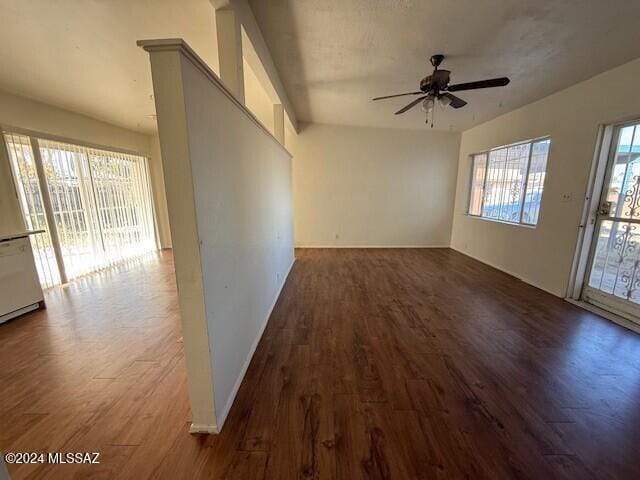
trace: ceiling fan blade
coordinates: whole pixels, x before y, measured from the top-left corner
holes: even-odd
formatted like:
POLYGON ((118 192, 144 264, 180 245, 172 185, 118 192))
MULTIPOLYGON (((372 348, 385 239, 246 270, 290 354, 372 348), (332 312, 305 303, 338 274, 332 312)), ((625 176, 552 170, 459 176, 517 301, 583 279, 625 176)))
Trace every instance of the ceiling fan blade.
POLYGON ((444 97, 445 97, 451 100, 450 104, 449 105, 453 108, 457 109, 463 107, 467 104, 467 102, 458 97, 453 95, 449 93, 444 93, 439 96, 444 97))
POLYGON ((395 115, 402 114, 416 105, 426 98, 428 97, 425 95, 413 101, 401 109, 396 112, 395 111, 395 115))
POLYGON ((502 78, 497 78, 478 81, 459 84, 452 85, 448 86, 447 90, 451 92, 476 89, 496 87, 505 86, 510 82, 509 78, 505 77, 500 77, 502 78))
POLYGON ((398 94, 386 96, 378 97, 371 99, 374 101, 384 99, 392 98, 401 96, 412 95, 422 94, 425 92, 419 91, 415 92, 411 92, 398 94))

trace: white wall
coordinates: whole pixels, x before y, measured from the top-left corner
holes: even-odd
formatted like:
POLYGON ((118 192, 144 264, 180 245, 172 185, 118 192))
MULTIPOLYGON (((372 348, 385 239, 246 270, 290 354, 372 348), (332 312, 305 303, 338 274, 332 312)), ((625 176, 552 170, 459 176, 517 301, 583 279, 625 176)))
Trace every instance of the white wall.
MULTIPOLYGON (((160 163, 160 158, 153 158, 153 140, 150 136, 125 129, 73 112, 26 98, 6 93, 0 91, 0 125, 7 127, 16 127, 92 144, 134 151, 152 157, 150 163, 150 171, 152 178, 152 187, 157 200, 155 204, 162 241, 170 246, 170 237, 168 231, 168 220, 166 212, 166 204, 161 203, 162 195, 158 198, 158 191, 164 190, 164 186, 153 181, 161 178, 153 167, 160 163)), ((0 233, 7 233, 23 227, 19 205, 15 193, 5 152, 0 152, 0 233)))
POLYGON ((171 234, 168 215, 166 192, 164 180, 164 173, 162 163, 160 143, 158 134, 156 133, 150 137, 149 167, 154 199, 155 214, 157 225, 159 239, 161 248, 172 248, 171 234))
POLYGON ((431 131, 427 128, 417 131, 310 124, 303 124, 297 136, 287 137, 287 146, 294 156, 293 167, 295 230, 296 246, 449 246, 460 134, 431 131))
POLYGON ((291 159, 274 138, 257 126, 252 119, 217 88, 192 64, 188 63, 183 76, 196 205, 204 281, 206 310, 212 333, 210 344, 213 356, 215 402, 218 422, 222 423, 230 407, 237 388, 286 275, 293 261, 293 241, 291 191, 291 159))
POLYGON ((598 125, 610 123, 640 115, 640 91, 638 87, 640 75, 640 60, 636 60, 466 131, 462 134, 452 239, 452 247, 523 279, 556 295, 564 296, 566 292, 581 216, 590 168, 594 154, 598 125), (548 162, 547 173, 538 227, 532 228, 496 223, 467 216, 468 186, 470 175, 470 154, 489 148, 549 134, 552 142, 548 162), (569 201, 562 201, 563 195, 570 195, 569 201))
POLYGON ((293 244, 290 155, 244 106, 238 103, 217 78, 186 46, 168 41, 151 42, 145 47, 150 50, 154 88, 173 240, 176 270, 187 357, 187 366, 195 429, 211 431, 221 428, 267 320, 294 259, 293 244), (213 391, 213 417, 206 418, 211 408, 209 385, 213 391))
POLYGON ((256 75, 249 64, 245 60, 243 69, 244 77, 245 105, 268 130, 273 134, 274 122, 273 103, 260 83, 256 75))

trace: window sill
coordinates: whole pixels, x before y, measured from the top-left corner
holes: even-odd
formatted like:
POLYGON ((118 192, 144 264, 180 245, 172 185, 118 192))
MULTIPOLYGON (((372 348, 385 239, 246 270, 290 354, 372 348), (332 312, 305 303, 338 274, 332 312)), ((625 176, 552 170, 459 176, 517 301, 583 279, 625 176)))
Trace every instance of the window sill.
POLYGON ((487 222, 500 224, 517 227, 522 227, 530 229, 536 229, 537 225, 532 225, 521 223, 512 222, 484 217, 469 214, 468 213, 463 214, 467 217, 487 222))

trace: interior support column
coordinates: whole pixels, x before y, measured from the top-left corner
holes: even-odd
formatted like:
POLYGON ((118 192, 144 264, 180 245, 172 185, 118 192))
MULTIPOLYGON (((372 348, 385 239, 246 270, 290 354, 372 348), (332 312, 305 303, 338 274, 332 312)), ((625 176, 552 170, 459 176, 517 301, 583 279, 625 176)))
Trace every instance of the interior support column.
POLYGON ((230 5, 216 10, 215 14, 216 20, 218 49, 220 76, 221 80, 234 95, 238 101, 245 105, 244 80, 241 25, 234 11, 230 5))
POLYGON ((285 142, 284 123, 284 110, 282 104, 273 104, 274 122, 274 135, 277 140, 284 146, 285 142))

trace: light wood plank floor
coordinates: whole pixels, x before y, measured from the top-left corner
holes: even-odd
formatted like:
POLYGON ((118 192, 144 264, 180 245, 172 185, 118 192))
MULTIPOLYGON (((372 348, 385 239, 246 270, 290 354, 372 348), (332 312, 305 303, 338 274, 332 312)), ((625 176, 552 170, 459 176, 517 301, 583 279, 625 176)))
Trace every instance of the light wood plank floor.
POLYGON ((302 250, 274 311, 222 433, 217 436, 191 435, 183 350, 171 253, 163 253, 89 277, 46 293, 48 308, 0 326, 0 448, 5 451, 101 451, 100 465, 9 465, 12 478, 67 478, 357 479, 638 479, 640 471, 640 336, 621 328, 451 250, 302 250))

